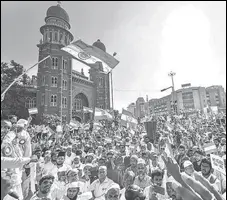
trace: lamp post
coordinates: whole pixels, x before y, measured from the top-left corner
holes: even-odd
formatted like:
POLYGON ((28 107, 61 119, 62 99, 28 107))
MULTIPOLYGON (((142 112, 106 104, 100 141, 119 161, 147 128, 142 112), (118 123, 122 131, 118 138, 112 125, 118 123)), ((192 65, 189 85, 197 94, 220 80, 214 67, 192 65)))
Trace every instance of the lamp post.
POLYGON ((172 81, 172 98, 173 112, 177 111, 175 109, 175 103, 174 94, 175 90, 174 85, 174 79, 173 78, 176 74, 177 73, 170 71, 172 72, 168 73, 168 76, 170 76, 172 81))

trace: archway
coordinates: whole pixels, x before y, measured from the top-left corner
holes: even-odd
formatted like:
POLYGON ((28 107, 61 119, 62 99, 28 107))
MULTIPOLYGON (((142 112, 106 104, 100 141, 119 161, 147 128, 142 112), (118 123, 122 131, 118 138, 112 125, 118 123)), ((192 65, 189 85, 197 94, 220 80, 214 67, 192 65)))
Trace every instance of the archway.
POLYGON ((90 118, 90 114, 88 113, 83 113, 83 107, 89 107, 89 104, 88 99, 85 94, 81 93, 77 94, 74 98, 73 105, 73 109, 72 118, 74 118, 78 121, 87 122, 90 118))

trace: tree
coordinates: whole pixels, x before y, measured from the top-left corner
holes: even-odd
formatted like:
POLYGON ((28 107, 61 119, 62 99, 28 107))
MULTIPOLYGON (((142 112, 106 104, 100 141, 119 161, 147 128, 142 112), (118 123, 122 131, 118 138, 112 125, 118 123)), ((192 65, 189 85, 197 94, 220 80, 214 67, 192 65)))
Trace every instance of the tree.
MULTIPOLYGON (((27 97, 29 93, 26 87, 23 86, 30 84, 29 83, 30 78, 26 73, 21 79, 21 80, 17 82, 6 92, 4 100, 1 105, 2 112, 3 114, 2 118, 8 118, 9 115, 16 115, 20 118, 27 118, 29 114, 27 108, 25 108, 26 95, 27 97)), ((1 62, 1 93, 19 76, 23 73, 24 69, 22 65, 19 64, 12 60, 10 64, 3 62, 1 62)))

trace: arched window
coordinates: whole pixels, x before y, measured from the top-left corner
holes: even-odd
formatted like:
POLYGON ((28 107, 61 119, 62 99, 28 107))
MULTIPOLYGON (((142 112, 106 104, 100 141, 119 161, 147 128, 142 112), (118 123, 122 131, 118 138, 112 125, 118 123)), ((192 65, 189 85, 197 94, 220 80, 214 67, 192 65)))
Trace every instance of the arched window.
POLYGON ((75 99, 75 107, 77 111, 79 111, 83 109, 82 100, 80 99, 75 99))
POLYGON ((44 105, 45 103, 45 94, 42 94, 41 99, 41 105, 44 105))
POLYGON ((57 77, 52 77, 51 81, 52 79, 51 83, 52 88, 53 87, 57 87, 57 77))
POLYGON ((56 57, 52 57, 52 67, 53 69, 57 69, 58 67, 58 58, 56 57))
POLYGON ((67 108, 67 99, 68 98, 64 97, 62 99, 62 106, 63 108, 67 108))
POLYGON ((63 80, 63 90, 67 90, 67 81, 65 80, 63 80))
POLYGON ((60 31, 60 35, 59 42, 61 43, 63 37, 63 33, 61 32, 60 31))
POLYGON ((27 98, 25 105, 26 108, 30 109, 31 108, 35 108, 36 106, 36 98, 27 98))
POLYGON ((67 73, 67 60, 63 59, 63 64, 62 62, 63 67, 61 68, 63 68, 63 72, 66 73, 67 73))
POLYGON ((66 122, 67 120, 67 116, 66 115, 62 115, 62 122, 66 122))
POLYGON ((57 106, 57 95, 51 95, 50 106, 57 106))
POLYGON ((57 42, 58 42, 58 32, 56 30, 54 33, 54 41, 57 42))
POLYGON ((52 37, 53 32, 51 31, 49 31, 49 41, 52 42, 53 40, 53 35, 52 37))
POLYGON ((45 86, 45 75, 43 75, 42 78, 42 86, 45 86))
POLYGON ((104 83, 104 81, 102 77, 100 77, 99 80, 99 86, 102 87, 103 87, 104 83))

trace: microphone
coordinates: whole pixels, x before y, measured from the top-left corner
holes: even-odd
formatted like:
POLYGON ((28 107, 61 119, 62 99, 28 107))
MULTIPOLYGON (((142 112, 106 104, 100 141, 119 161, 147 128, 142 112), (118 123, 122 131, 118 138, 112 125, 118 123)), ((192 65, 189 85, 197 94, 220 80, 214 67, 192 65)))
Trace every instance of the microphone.
POLYGON ((19 197, 16 192, 12 191, 13 192, 9 192, 8 195, 14 198, 19 200, 19 197))

